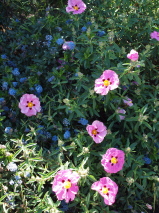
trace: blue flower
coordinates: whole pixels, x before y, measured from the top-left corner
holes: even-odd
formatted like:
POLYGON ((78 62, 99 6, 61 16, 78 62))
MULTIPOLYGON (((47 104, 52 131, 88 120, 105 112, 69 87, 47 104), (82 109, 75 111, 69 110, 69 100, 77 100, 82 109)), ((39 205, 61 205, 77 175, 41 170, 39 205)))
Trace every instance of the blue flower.
POLYGON ((13 130, 11 127, 6 127, 5 129, 5 133, 8 134, 12 134, 13 130))
POLYGON ((4 97, 0 98, 0 105, 4 104, 5 103, 5 99, 3 98, 4 97))
POLYGON ((43 89, 41 85, 37 85, 35 88, 35 90, 38 92, 36 93, 40 93, 44 90, 43 89))
POLYGON ((87 120, 83 118, 79 118, 81 119, 77 122, 83 125, 87 125, 88 124, 88 120, 87 120))
POLYGON ((7 166, 7 169, 12 172, 16 172, 18 168, 16 164, 14 162, 10 162, 7 166))
POLYGON ((84 25, 81 29, 82 32, 86 32, 87 30, 87 29, 84 25))
POLYGON ((9 183, 10 185, 14 185, 14 181, 12 180, 10 180, 9 183))
POLYGON ((47 138, 51 138, 52 136, 50 132, 46 132, 46 136, 47 138))
POLYGON ((92 22, 88 21, 87 24, 88 25, 92 25, 92 22))
POLYGON ((18 20, 16 17, 15 22, 20 22, 19 19, 18 20))
POLYGON ((15 68, 16 66, 17 65, 13 63, 15 62, 9 61, 7 61, 8 66, 13 67, 15 68))
POLYGON ((10 88, 8 93, 13 96, 16 95, 16 90, 12 88, 10 88))
POLYGON ((10 107, 4 106, 2 108, 5 112, 9 112, 10 109, 8 108, 10 107))
POLYGON ((43 135, 45 131, 44 130, 44 126, 40 125, 38 127, 37 133, 43 135))
POLYGON ((143 159, 145 162, 145 164, 151 164, 152 160, 148 157, 146 155, 143 159))
POLYGON ((45 38, 47 41, 50 41, 54 38, 50 35, 46 35, 45 38))
POLYGON ((22 84, 23 83, 27 80, 27 77, 22 77, 24 78, 20 78, 19 80, 22 84))
POLYGON ((66 200, 62 200, 61 203, 62 208, 60 208, 60 210, 66 212, 64 211, 68 211, 69 207, 68 209, 68 204, 64 201, 66 200))
POLYGON ((55 134, 52 138, 52 141, 56 142, 57 140, 58 142, 58 138, 55 134))
POLYGON ((3 59, 7 59, 7 57, 4 53, 3 55, 1 55, 2 60, 3 59))
POLYGON ((134 208, 130 205, 128 205, 128 209, 132 209, 134 208))
POLYGON ((104 35, 105 35, 105 31, 99 31, 98 30, 97 35, 101 37, 104 35))
POLYGON ((31 129, 27 128, 23 131, 27 133, 31 131, 29 130, 31 129))
POLYGON ((70 138, 71 135, 69 130, 66 130, 64 134, 64 138, 66 139, 70 138))
POLYGON ((18 82, 12 82, 12 83, 15 88, 18 84, 18 82))
POLYGON ((54 28, 59 31, 62 31, 62 29, 63 28, 59 27, 54 28))
POLYGON ((7 82, 3 82, 2 84, 2 88, 3 90, 7 90, 8 88, 8 83, 7 82))
POLYGON ((47 81, 50 82, 53 80, 54 80, 55 76, 51 76, 50 79, 49 77, 47 81))
POLYGON ((25 171, 27 172, 24 173, 24 177, 28 177, 28 179, 31 175, 30 172, 25 171))
POLYGON ((67 45, 69 50, 73 50, 75 47, 75 43, 72 41, 68 42, 66 42, 67 45))
POLYGON ((72 19, 68 19, 67 21, 66 19, 66 24, 71 24, 73 20, 72 19))
POLYGON ((20 180, 22 178, 20 176, 16 175, 15 178, 15 180, 20 180))
POLYGON ((66 118, 63 119, 63 124, 66 126, 70 125, 70 121, 66 118))
POLYGON ((62 45, 64 43, 64 39, 60 38, 56 40, 56 42, 58 45, 62 45))
POLYGON ((18 76, 20 75, 19 69, 18 68, 14 68, 12 72, 13 75, 18 76))

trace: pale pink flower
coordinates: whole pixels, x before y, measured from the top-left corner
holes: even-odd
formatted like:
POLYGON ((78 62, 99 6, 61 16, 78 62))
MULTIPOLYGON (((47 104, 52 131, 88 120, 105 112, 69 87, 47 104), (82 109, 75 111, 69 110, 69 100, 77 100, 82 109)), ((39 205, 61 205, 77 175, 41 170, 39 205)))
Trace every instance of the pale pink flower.
POLYGON ((67 170, 60 170, 56 175, 53 181, 52 189, 55 193, 57 197, 58 200, 64 200, 68 203, 70 201, 74 200, 77 193, 79 189, 79 186, 78 188, 77 183, 80 178, 80 176, 76 173, 78 172, 74 172, 70 169, 65 169, 67 170))
POLYGON ((159 32, 155 31, 151 33, 150 36, 152 39, 155 39, 159 41, 159 32))
POLYGON ((123 169, 123 167, 125 160, 125 153, 121 150, 114 148, 109 148, 106 152, 102 157, 101 163, 104 168, 104 170, 108 173, 116 173, 121 170, 123 169))
POLYGON ((146 204, 146 207, 151 210, 152 210, 152 206, 150 204, 146 204))
POLYGON ((101 122, 97 120, 96 120, 91 124, 93 125, 87 125, 86 129, 88 133, 93 139, 95 142, 96 143, 101 143, 104 139, 105 135, 106 137, 107 131, 106 126, 101 122))
POLYGON ((21 109, 21 113, 22 113, 28 116, 32 116, 37 114, 37 112, 40 112, 41 108, 39 98, 33 94, 25 94, 20 98, 19 107, 21 109))
POLYGON ((67 13, 72 12, 74 13, 72 14, 80 14, 84 12, 86 8, 86 4, 81 0, 68 0, 68 6, 66 8, 66 12, 69 12, 67 13))
MULTIPOLYGON (((118 106, 117 113, 124 114, 127 112, 123 109, 119 107, 118 106)), ((119 115, 120 120, 124 120, 125 118, 125 116, 121 115, 119 115)))
POLYGON ((128 106, 133 106, 132 100, 130 98, 126 97, 126 99, 123 99, 124 104, 126 104, 128 106))
POLYGON ((104 196, 104 200, 105 204, 110 205, 112 205, 115 201, 116 195, 118 191, 118 185, 108 177, 102 177, 104 178, 100 178, 100 180, 96 182, 93 183, 91 187, 92 190, 96 190, 103 198, 104 196))
POLYGON ((117 88, 119 84, 119 79, 117 74, 112 70, 105 70, 101 76, 99 76, 101 77, 95 80, 95 85, 94 89, 96 93, 98 93, 102 95, 106 95, 109 91, 109 90, 113 90, 117 88))
POLYGON ((127 58, 131 60, 131 61, 135 61, 138 60, 139 57, 138 52, 132 49, 128 55, 127 53, 127 58))

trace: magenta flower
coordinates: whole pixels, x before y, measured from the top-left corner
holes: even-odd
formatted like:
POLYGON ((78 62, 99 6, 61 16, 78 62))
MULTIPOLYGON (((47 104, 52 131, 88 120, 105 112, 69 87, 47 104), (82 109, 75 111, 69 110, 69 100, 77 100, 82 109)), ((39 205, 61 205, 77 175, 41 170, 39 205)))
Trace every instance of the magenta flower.
POLYGON ((132 100, 130 98, 126 97, 126 99, 123 99, 124 104, 126 104, 128 106, 133 106, 132 100))
POLYGON ((83 13, 86 8, 86 4, 81 0, 68 0, 68 6, 66 8, 66 12, 69 12, 67 13, 72 12, 74 13, 72 14, 79 14, 83 13))
POLYGON ((139 57, 138 52, 132 49, 128 55, 127 53, 127 58, 131 60, 131 61, 135 61, 138 60, 139 57))
POLYGON ((93 125, 87 125, 86 129, 88 133, 93 139, 95 142, 96 143, 100 143, 104 140, 104 136, 105 137, 107 133, 106 126, 101 122, 97 120, 96 120, 91 124, 93 125))
POLYGON ((101 94, 101 95, 105 95, 110 91, 108 90, 113 90, 117 88, 119 84, 119 80, 118 76, 114 71, 110 70, 105 70, 101 76, 99 77, 101 78, 96 79, 95 82, 95 89, 94 87, 95 92, 101 94))
POLYGON ((121 170, 122 170, 125 160, 124 161, 125 157, 125 153, 121 150, 119 150, 115 148, 109 148, 106 152, 102 157, 101 163, 104 168, 104 170, 108 173, 116 173, 121 170))
POLYGON ((93 183, 91 187, 92 190, 96 190, 103 198, 104 196, 104 200, 105 204, 110 205, 112 205, 115 201, 116 195, 118 191, 118 185, 108 177, 102 177, 104 178, 100 178, 100 180, 96 182, 93 183))
POLYGON ((72 172, 72 170, 70 169, 65 169, 67 170, 62 170, 57 173, 53 181, 52 189, 56 194, 58 200, 64 200, 64 198, 67 203, 70 201, 74 200, 75 196, 77 193, 79 189, 79 186, 78 188, 77 183, 80 178, 80 177, 76 172, 72 172))
POLYGON ((21 113, 22 113, 28 116, 36 115, 38 111, 39 113, 41 109, 39 98, 32 94, 25 94, 20 98, 19 107, 21 109, 21 113))
MULTIPOLYGON (((118 106, 117 113, 125 114, 127 112, 125 110, 119 107, 118 106)), ((124 120, 125 118, 125 116, 121 115, 119 115, 120 120, 124 120)))
POLYGON ((150 36, 152 39, 155 39, 159 41, 159 32, 155 31, 151 33, 150 36))

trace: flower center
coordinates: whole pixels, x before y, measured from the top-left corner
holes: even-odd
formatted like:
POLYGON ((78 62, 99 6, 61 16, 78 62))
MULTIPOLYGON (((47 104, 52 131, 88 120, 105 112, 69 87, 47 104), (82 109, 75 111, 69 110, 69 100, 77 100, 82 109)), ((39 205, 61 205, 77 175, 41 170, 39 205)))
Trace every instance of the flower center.
POLYGON ((113 157, 111 159, 111 163, 116 164, 118 162, 117 158, 113 157))
POLYGON ((76 4, 74 7, 73 5, 73 9, 77 10, 75 11, 79 10, 79 8, 76 4))
POLYGON ((102 190, 103 195, 104 194, 108 194, 109 193, 109 189, 107 187, 103 187, 102 190))
POLYGON ((33 103, 31 102, 29 102, 27 106, 30 108, 34 107, 33 106, 33 103))
POLYGON ((110 85, 110 81, 109 80, 105 80, 103 81, 104 85, 105 86, 109 86, 110 85))
POLYGON ((97 130, 93 129, 95 130, 92 130, 92 134, 95 135, 97 135, 97 130))
POLYGON ((65 181, 63 186, 64 186, 65 189, 69 189, 71 186, 71 182, 69 181, 65 181))

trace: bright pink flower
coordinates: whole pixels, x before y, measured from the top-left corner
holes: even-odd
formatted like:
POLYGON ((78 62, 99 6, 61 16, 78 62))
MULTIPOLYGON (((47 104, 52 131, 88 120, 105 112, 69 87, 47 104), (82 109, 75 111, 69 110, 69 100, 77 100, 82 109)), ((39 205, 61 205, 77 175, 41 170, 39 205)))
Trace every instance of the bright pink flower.
POLYGON ((118 76, 114 71, 110 70, 105 70, 101 76, 99 77, 101 78, 96 79, 95 82, 95 89, 94 87, 95 92, 101 94, 101 95, 105 95, 110 91, 108 90, 113 90, 117 88, 119 84, 119 80, 118 76))
POLYGON ((127 58, 131 60, 131 61, 135 61, 138 60, 139 57, 138 52, 132 49, 128 55, 127 53, 127 58))
POLYGON ((102 177, 104 178, 100 178, 100 180, 96 182, 93 183, 91 187, 92 190, 96 190, 103 198, 104 196, 104 200, 105 204, 110 205, 112 205, 115 201, 116 195, 118 191, 118 185, 108 177, 102 177))
POLYGON ((58 200, 64 200, 64 198, 67 203, 70 201, 74 200, 75 196, 77 193, 79 189, 79 186, 78 188, 77 183, 80 178, 80 176, 76 173, 78 172, 72 172, 72 170, 70 169, 65 169, 67 170, 62 170, 57 173, 53 181, 52 189, 56 194, 58 200))
POLYGON ((20 98, 19 107, 21 109, 21 113, 22 113, 28 116, 36 115, 38 111, 39 113, 41 109, 39 98, 32 94, 25 94, 20 98))
POLYGON ((68 6, 66 8, 66 12, 69 12, 67 13, 72 12, 74 13, 72 14, 79 14, 83 13, 86 8, 86 4, 81 0, 68 0, 68 6))
POLYGON ((151 33, 150 36, 152 39, 155 39, 159 41, 159 32, 155 31, 151 33))
POLYGON ((126 104, 128 106, 133 106, 132 100, 130 98, 126 97, 126 99, 123 99, 124 104, 126 104))
POLYGON ((86 129, 88 133, 93 139, 95 142, 96 143, 101 143, 104 139, 105 135, 106 137, 107 131, 106 126, 101 122, 97 120, 96 120, 91 124, 93 125, 87 125, 86 129))
MULTIPOLYGON (((117 113, 125 114, 127 112, 125 110, 119 107, 118 106, 117 113)), ((125 118, 125 116, 121 115, 119 115, 120 119, 120 120, 124 120, 125 118)))
POLYGON ((104 170, 108 173, 116 173, 121 170, 122 170, 125 160, 124 161, 125 157, 125 153, 121 150, 114 148, 109 148, 106 152, 102 157, 101 163, 104 168, 104 170))

